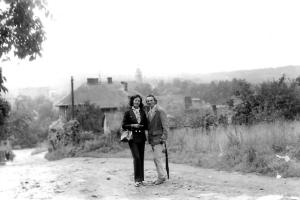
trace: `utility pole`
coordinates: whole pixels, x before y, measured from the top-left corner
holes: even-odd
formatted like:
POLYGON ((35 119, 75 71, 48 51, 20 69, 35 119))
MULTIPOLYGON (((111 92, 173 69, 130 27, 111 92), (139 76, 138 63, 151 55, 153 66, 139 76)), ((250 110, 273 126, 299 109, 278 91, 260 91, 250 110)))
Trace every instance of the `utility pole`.
POLYGON ((73 80, 73 76, 71 76, 71 101, 72 103, 71 107, 72 105, 71 109, 73 110, 71 110, 72 114, 72 119, 74 119, 74 93, 73 80))
POLYGON ((2 68, 0 66, 0 96, 1 94, 3 81, 2 78, 2 68))

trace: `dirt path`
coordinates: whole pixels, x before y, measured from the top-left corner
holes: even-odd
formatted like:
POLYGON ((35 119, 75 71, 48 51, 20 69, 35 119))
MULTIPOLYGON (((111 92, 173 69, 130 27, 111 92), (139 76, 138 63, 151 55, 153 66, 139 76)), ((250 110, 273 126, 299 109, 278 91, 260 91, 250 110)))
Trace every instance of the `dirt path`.
MULTIPOLYGON (((61 199, 65 200, 88 199, 144 199, 159 200, 176 199, 180 200, 185 199, 224 199, 245 200, 252 199, 265 200, 294 199, 300 200, 300 179, 279 179, 268 177, 262 177, 254 175, 244 175, 237 173, 230 173, 192 167, 184 165, 170 164, 171 172, 171 179, 164 184, 156 186, 151 185, 135 188, 133 185, 132 159, 100 158, 71 158, 50 162, 43 159, 44 153, 31 156, 31 150, 22 150, 15 152, 17 156, 15 161, 4 166, 0 166, 0 199, 53 199, 57 200, 61 199)), ((155 177, 155 171, 153 162, 145 161, 145 177, 146 181, 152 181, 155 177)))

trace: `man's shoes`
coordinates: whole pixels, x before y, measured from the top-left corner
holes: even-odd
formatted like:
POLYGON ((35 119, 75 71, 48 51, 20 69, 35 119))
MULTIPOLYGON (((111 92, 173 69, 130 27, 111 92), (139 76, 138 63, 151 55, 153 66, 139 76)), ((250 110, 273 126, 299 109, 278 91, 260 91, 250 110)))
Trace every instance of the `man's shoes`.
POLYGON ((166 178, 160 178, 154 181, 153 182, 154 185, 158 185, 164 183, 166 180, 166 178))

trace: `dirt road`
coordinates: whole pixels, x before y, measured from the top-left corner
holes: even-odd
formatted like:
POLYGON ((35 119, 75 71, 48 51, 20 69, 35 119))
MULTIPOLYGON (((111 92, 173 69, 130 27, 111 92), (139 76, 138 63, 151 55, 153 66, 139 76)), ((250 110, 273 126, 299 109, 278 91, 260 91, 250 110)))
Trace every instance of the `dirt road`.
MULTIPOLYGON (((68 199, 72 200, 83 199, 142 199, 161 200, 176 199, 180 200, 185 199, 221 199, 245 200, 252 199, 265 200, 294 199, 300 200, 300 179, 278 179, 271 177, 264 177, 253 175, 223 172, 214 170, 197 168, 189 166, 170 163, 171 175, 171 179, 164 184, 156 186, 148 185, 136 188, 133 185, 132 159, 102 158, 70 158, 57 161, 48 161, 43 158, 45 153, 41 153, 36 155, 31 155, 31 150, 21 150, 16 152, 16 157, 15 161, 4 166, 0 166, 0 199, 48 199, 63 200, 68 199)), ((155 174, 154 165, 152 161, 145 161, 145 176, 146 182, 155 179, 155 174)))

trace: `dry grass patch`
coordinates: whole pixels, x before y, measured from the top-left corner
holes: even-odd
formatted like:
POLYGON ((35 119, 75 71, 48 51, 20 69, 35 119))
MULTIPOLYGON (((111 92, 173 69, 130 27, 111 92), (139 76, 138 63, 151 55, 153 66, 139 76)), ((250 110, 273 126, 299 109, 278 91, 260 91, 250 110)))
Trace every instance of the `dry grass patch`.
POLYGON ((170 156, 174 162, 191 164, 200 166, 226 170, 232 170, 246 172, 251 172, 274 176, 278 174, 287 177, 299 176, 300 172, 300 166, 299 162, 300 154, 300 125, 296 122, 276 122, 267 124, 260 124, 252 126, 230 126, 226 128, 222 127, 217 128, 209 132, 198 129, 185 128, 172 131, 169 136, 169 146, 170 156), (290 159, 285 161, 283 156, 290 159))

